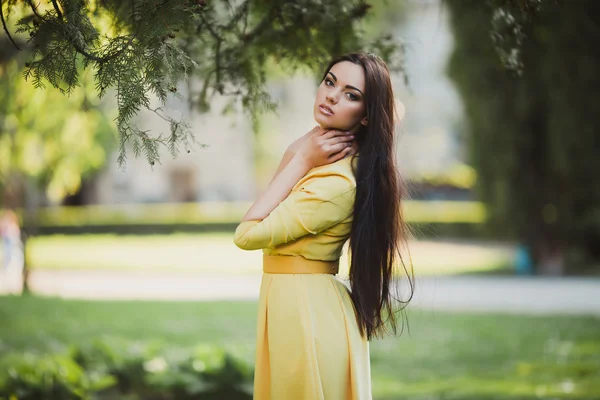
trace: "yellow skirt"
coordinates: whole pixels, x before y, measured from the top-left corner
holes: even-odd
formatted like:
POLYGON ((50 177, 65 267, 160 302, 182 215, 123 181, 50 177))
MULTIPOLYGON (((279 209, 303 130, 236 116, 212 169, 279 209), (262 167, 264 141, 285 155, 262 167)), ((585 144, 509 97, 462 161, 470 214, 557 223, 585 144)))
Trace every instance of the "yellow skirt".
POLYGON ((256 356, 254 383, 254 400, 360 400, 371 399, 371 384, 369 350, 369 342, 361 336, 358 328, 355 311, 348 289, 337 276, 338 262, 314 261, 298 256, 275 256, 263 255, 263 274, 259 298, 256 356))

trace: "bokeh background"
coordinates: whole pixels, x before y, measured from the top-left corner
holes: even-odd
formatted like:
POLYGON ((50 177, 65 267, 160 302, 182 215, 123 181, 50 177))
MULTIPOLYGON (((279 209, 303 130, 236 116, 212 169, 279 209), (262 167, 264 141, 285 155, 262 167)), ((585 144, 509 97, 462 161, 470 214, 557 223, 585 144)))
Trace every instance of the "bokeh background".
MULTIPOLYGON (((416 280, 416 292, 404 313, 402 334, 370 342, 374 399, 600 399, 600 143, 595 105, 600 89, 600 56, 594 45, 600 37, 598 6, 593 0, 522 2, 541 5, 519 29, 512 17, 488 2, 460 0, 395 1, 373 1, 362 26, 366 38, 386 31, 403 46, 402 68, 391 73, 395 93, 404 114, 398 126, 397 160, 411 194, 403 204, 414 235, 409 247, 416 280)), ((251 399, 257 298, 261 273, 261 252, 243 252, 232 243, 233 231, 253 201, 267 186, 287 146, 314 126, 312 106, 320 75, 303 68, 292 72, 274 60, 268 60, 266 87, 278 110, 249 116, 223 96, 212 96, 209 111, 188 106, 202 85, 193 79, 178 84, 179 97, 168 97, 164 113, 187 119, 198 142, 174 158, 167 147, 159 149, 160 162, 151 164, 129 143, 125 167, 119 165, 119 141, 115 121, 118 105, 111 91, 99 100, 93 72, 80 74, 79 87, 67 96, 48 84, 44 89, 24 78, 25 65, 4 32, 0 42, 0 182, 3 242, 0 284, 0 399, 251 399)), ((168 131, 170 123, 158 113, 142 109, 134 118, 141 130, 168 131)), ((347 251, 343 252, 340 277, 347 278, 347 251)), ((151 96, 151 109, 161 106, 158 96, 151 96)))

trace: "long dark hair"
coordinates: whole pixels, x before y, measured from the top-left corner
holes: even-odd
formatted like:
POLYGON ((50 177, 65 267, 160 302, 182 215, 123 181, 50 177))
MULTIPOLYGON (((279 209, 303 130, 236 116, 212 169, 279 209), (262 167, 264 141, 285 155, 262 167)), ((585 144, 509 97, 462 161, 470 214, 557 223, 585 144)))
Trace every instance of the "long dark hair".
POLYGON ((326 69, 323 80, 333 65, 343 61, 349 61, 362 67, 365 75, 365 99, 367 122, 356 134, 358 149, 358 160, 354 173, 357 185, 348 253, 351 257, 349 274, 351 293, 361 334, 369 340, 373 337, 382 337, 388 330, 386 326, 388 322, 393 333, 396 334, 396 320, 394 310, 398 304, 400 311, 407 305, 414 293, 414 273, 411 265, 409 274, 402 253, 406 250, 409 232, 402 213, 401 200, 405 195, 405 186, 396 167, 395 148, 395 102, 388 68, 384 61, 374 54, 358 52, 343 55, 333 60, 326 69), (399 290, 397 269, 400 263, 409 278, 410 294, 406 301, 393 296, 394 291, 399 290))

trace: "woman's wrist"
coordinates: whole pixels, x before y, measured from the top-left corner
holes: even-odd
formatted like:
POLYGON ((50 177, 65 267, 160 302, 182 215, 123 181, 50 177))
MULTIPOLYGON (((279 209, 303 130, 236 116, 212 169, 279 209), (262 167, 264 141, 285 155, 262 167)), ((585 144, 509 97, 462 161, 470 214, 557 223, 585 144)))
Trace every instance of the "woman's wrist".
POLYGON ((289 146, 286 151, 293 155, 295 154, 303 143, 305 141, 313 134, 317 131, 318 127, 313 128, 313 129, 302 136, 298 138, 291 144, 289 146))
POLYGON ((307 172, 311 169, 313 168, 312 161, 301 152, 298 153, 294 153, 294 154, 290 162, 292 162, 299 168, 306 171, 307 172))

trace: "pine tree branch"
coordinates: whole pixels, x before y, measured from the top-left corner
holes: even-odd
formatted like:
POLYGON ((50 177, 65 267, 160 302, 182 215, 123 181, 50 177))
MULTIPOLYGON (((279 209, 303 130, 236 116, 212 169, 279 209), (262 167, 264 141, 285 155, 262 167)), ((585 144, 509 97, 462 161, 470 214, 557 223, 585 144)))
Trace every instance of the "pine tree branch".
POLYGON ((218 34, 208 22, 202 13, 199 15, 204 24, 210 33, 215 39, 215 40, 220 41, 222 40, 221 36, 219 35, 218 34))
POLYGON ((12 37, 7 27, 4 16, 2 7, 2 3, 0 1, 0 18, 2 21, 2 23, 4 30, 6 33, 9 39, 17 50, 21 51, 22 49, 20 48, 12 37))
POLYGON ((251 32, 243 36, 242 41, 247 44, 252 41, 256 37, 258 36, 269 27, 272 21, 273 16, 279 11, 280 11, 280 7, 273 5, 265 16, 256 26, 251 32))
POLYGON ((27 1, 35 16, 45 22, 49 22, 47 20, 40 15, 37 11, 37 6, 33 4, 33 1, 31 0, 27 0, 27 1))
POLYGON ((238 5, 236 9, 228 2, 232 15, 229 24, 225 25, 223 30, 227 32, 231 31, 242 19, 243 27, 240 33, 245 34, 246 29, 247 25, 247 21, 249 14, 249 0, 245 0, 242 4, 238 5))
POLYGON ((221 45, 223 40, 221 36, 216 32, 208 22, 201 12, 200 17, 206 27, 210 33, 216 40, 215 51, 215 62, 216 82, 217 90, 222 96, 223 92, 223 87, 221 79, 221 45))
MULTIPOLYGON (((136 36, 132 34, 126 44, 125 44, 118 50, 99 59, 98 62, 102 64, 121 55, 133 42, 136 36)), ((119 39, 124 39, 128 36, 123 36, 119 39)), ((115 40, 117 39, 116 37, 115 40)))
POLYGON ((59 19, 62 20, 63 20, 62 12, 61 12, 59 7, 56 1, 57 0, 51 0, 52 3, 59 19))
POLYGON ((162 107, 158 107, 154 109, 150 108, 148 108, 148 110, 153 112, 154 113, 162 119, 167 122, 171 122, 172 120, 173 119, 169 119, 161 114, 160 111, 164 112, 164 110, 162 107))
MULTIPOLYGON (((131 35, 127 43, 123 45, 120 49, 110 54, 101 57, 87 51, 65 34, 61 35, 70 43, 77 52, 87 58, 100 64, 103 64, 121 55, 132 43, 135 38, 135 35, 131 35)), ((33 4, 33 0, 27 0, 35 16, 46 23, 53 24, 61 32, 63 32, 63 27, 43 17, 37 10, 37 6, 33 4)), ((51 0, 60 20, 63 21, 63 16, 55 0, 51 0)), ((123 36, 113 39, 116 40, 125 38, 128 36, 123 36)))
MULTIPOLYGON (((39 86, 47 80, 57 87, 67 85, 67 91, 76 84, 77 72, 74 66, 81 60, 84 66, 96 70, 96 86, 101 97, 109 87, 115 87, 118 109, 117 128, 121 141, 119 147, 119 163, 122 167, 125 161, 125 143, 132 143, 134 154, 144 153, 151 164, 158 160, 158 146, 167 143, 173 154, 176 144, 194 140, 193 133, 188 125, 171 117, 160 108, 151 109, 149 93, 155 93, 164 106, 169 92, 177 94, 177 85, 187 79, 190 71, 200 79, 202 84, 198 93, 189 93, 190 104, 195 103, 202 112, 210 109, 210 97, 218 94, 234 97, 251 115, 254 121, 259 110, 272 110, 273 104, 263 86, 266 80, 265 63, 269 56, 288 58, 293 66, 305 64, 315 67, 334 51, 338 53, 347 48, 359 48, 363 43, 351 25, 368 11, 361 0, 352 0, 353 7, 342 12, 334 4, 346 4, 346 0, 289 2, 285 0, 275 0, 254 10, 254 0, 226 0, 221 8, 205 8, 206 1, 157 0, 151 8, 145 0, 112 1, 70 0, 48 0, 45 8, 38 4, 39 0, 25 0, 30 16, 19 23, 21 31, 27 32, 36 45, 33 59, 24 76, 34 76, 34 85, 39 86), (141 109, 148 109, 170 125, 171 135, 152 138, 133 124, 132 119, 141 109), (113 26, 118 32, 111 38, 105 26, 95 23, 96 14, 90 4, 94 4, 109 16, 114 15, 113 26), (332 27, 330 14, 338 17, 332 27), (336 29, 337 24, 349 29, 336 29)), ((375 48, 393 53, 392 47, 375 44, 375 48)))

